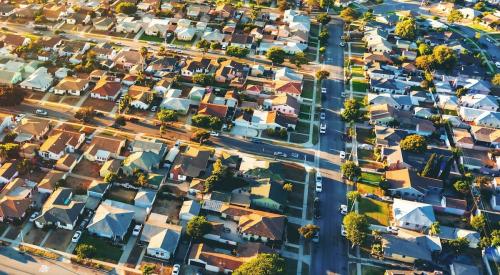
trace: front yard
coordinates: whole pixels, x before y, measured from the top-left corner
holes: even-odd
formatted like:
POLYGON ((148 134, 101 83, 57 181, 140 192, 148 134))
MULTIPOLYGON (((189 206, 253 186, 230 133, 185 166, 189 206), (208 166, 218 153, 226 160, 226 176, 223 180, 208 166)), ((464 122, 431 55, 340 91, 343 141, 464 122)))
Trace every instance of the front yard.
POLYGON ((380 183, 382 174, 371 173, 369 172, 362 172, 361 175, 361 181, 363 182, 372 184, 376 184, 380 183))
POLYGON ((367 198, 361 198, 359 201, 359 213, 366 215, 370 224, 374 224, 384 226, 389 226, 390 220, 391 207, 389 203, 371 199, 367 198))
POLYGON ((67 230, 63 229, 54 229, 53 231, 47 239, 44 245, 44 247, 53 249, 61 251, 65 251, 70 243, 71 243, 71 239, 74 233, 74 231, 67 230))
POLYGON ((123 251, 121 247, 114 245, 108 240, 103 239, 92 236, 86 233, 84 233, 79 241, 78 245, 85 244, 92 245, 96 251, 93 259, 114 263, 118 263, 123 251))
POLYGON ((303 83, 303 88, 302 92, 301 97, 311 99, 313 98, 314 88, 314 81, 312 80, 304 80, 303 83))
POLYGON ((157 42, 161 43, 164 42, 164 38, 158 37, 159 36, 148 35, 144 33, 140 36, 139 40, 141 40, 153 42, 157 42))
POLYGON ((354 92, 362 93, 366 93, 368 88, 368 84, 366 80, 362 79, 354 79, 350 81, 352 81, 353 89, 354 92))

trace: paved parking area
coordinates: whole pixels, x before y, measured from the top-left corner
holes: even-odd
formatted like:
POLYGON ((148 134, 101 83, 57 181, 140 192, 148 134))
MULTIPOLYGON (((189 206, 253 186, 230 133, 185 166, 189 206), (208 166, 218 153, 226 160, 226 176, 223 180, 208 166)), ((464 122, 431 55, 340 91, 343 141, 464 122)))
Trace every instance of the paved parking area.
POLYGON ((71 243, 71 239, 74 233, 74 231, 67 230, 63 229, 55 229, 46 241, 44 247, 50 248, 61 251, 66 251, 67 246, 71 243))
POLYGON ((257 137, 258 135, 258 131, 254 129, 251 129, 244 127, 235 126, 231 129, 230 134, 234 135, 252 137, 257 137))
POLYGON ((45 237, 48 233, 48 231, 46 230, 40 229, 34 226, 31 230, 27 232, 27 233, 24 237, 24 242, 36 245, 40 245, 40 244, 45 237))

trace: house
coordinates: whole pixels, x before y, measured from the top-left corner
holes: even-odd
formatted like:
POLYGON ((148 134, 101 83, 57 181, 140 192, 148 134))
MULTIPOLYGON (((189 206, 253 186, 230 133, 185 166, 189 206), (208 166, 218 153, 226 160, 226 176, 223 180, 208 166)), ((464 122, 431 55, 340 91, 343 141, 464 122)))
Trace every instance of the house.
POLYGON ((70 230, 74 229, 79 216, 83 213, 85 203, 76 201, 72 199, 73 195, 72 189, 63 187, 60 187, 52 193, 44 204, 41 211, 41 215, 35 219, 35 225, 39 228, 44 228, 42 227, 53 225, 59 228, 70 230))
POLYGON ((102 77, 96 84, 92 91, 90 95, 93 98, 103 99, 105 100, 116 101, 116 98, 117 99, 121 89, 121 85, 119 81, 112 77, 102 77))
POLYGON ((499 107, 496 97, 490 95, 478 94, 473 94, 469 95, 465 95, 460 98, 459 103, 460 101, 460 106, 488 111, 497 111, 499 107))
POLYGON ((54 170, 50 170, 38 184, 37 187, 38 192, 43 193, 50 194, 56 189, 60 182, 65 180, 66 176, 66 173, 60 171, 54 170))
POLYGON ((203 73, 209 73, 214 67, 213 63, 212 65, 212 60, 207 58, 194 58, 187 61, 186 66, 184 66, 181 70, 181 74, 184 76, 193 76, 194 74, 203 73))
POLYGON ((127 94, 131 97, 131 99, 130 106, 131 106, 137 109, 145 110, 149 108, 153 98, 153 94, 150 89, 149 87, 134 85, 132 85, 129 89, 127 94))
POLYGON ((159 140, 153 139, 155 140, 134 140, 130 142, 129 147, 130 151, 133 152, 150 152, 154 153, 158 155, 162 158, 164 157, 167 151, 167 145, 159 140))
POLYGON ((265 109, 269 110, 276 111, 289 116, 298 117, 300 110, 300 104, 297 98, 288 94, 284 93, 274 97, 269 98, 264 100, 263 105, 265 109))
POLYGON ((435 237, 404 229, 400 229, 397 234, 382 234, 382 249, 384 258, 411 264, 418 260, 430 263, 434 262, 433 257, 434 252, 439 252, 442 250, 441 243, 438 237, 435 237))
POLYGON ((1 114, 0 112, 0 132, 3 132, 6 128, 11 127, 14 125, 13 119, 12 115, 5 114, 1 114))
POLYGON ((81 146, 85 139, 85 135, 84 133, 65 131, 67 130, 54 130, 47 140, 42 144, 40 148, 39 155, 45 159, 49 159, 57 161, 67 153, 72 153, 81 146))
POLYGON ((302 94, 302 89, 303 87, 301 82, 294 82, 279 80, 275 80, 273 83, 273 88, 276 94, 280 94, 284 93, 289 94, 293 96, 298 97, 302 94))
POLYGON ((433 207, 428 204, 418 202, 399 199, 395 198, 393 205, 393 211, 394 223, 399 227, 417 231, 425 231, 431 227, 432 223, 436 221, 434 214, 433 207))
POLYGON ((20 35, 14 34, 7 33, 0 35, 0 42, 3 42, 3 48, 7 49, 10 52, 21 46, 26 46, 30 44, 31 43, 31 39, 20 35))
POLYGON ((88 232, 92 234, 96 235, 100 237, 107 238, 117 241, 122 241, 127 233, 131 225, 134 218, 134 212, 129 209, 124 209, 117 206, 105 203, 101 203, 97 209, 94 216, 90 222, 87 227, 88 232))
POLYGON ((384 147, 397 146, 402 139, 407 136, 406 132, 401 130, 382 126, 376 125, 375 124, 376 145, 382 147, 384 147))
POLYGON ((40 67, 30 75, 23 81, 19 84, 22 88, 27 89, 45 92, 50 88, 54 80, 52 74, 48 72, 47 68, 43 67, 40 67))
POLYGON ((16 72, 5 70, 1 69, 3 70, 0 70, 0 84, 3 85, 7 86, 11 86, 21 81, 22 81, 23 78, 21 73, 20 72, 16 72))
POLYGON ((129 155, 123 162, 122 170, 125 175, 131 175, 138 169, 144 172, 148 173, 153 172, 154 169, 158 169, 160 164, 162 160, 159 155, 151 152, 136 152, 129 155))
POLYGON ((145 65, 145 61, 143 57, 140 53, 139 51, 129 50, 124 49, 117 54, 114 59, 114 64, 119 65, 125 69, 130 69, 135 66, 141 66, 145 65))
POLYGON ((260 243, 242 243, 237 246, 236 253, 225 252, 222 250, 210 247, 205 243, 199 243, 193 245, 190 252, 188 260, 188 265, 198 266, 210 272, 229 274, 245 263, 255 258, 260 253, 273 253, 272 249, 265 245, 260 243))
POLYGON ((372 105, 378 105, 387 104, 396 109, 409 111, 413 106, 413 104, 410 96, 406 95, 381 94, 368 93, 367 98, 369 104, 372 105))
POLYGON ((180 114, 185 115, 188 113, 191 102, 191 100, 186 98, 170 97, 168 97, 164 99, 160 105, 160 108, 168 110, 172 110, 177 112, 180 114))
POLYGON ((164 37, 166 34, 170 23, 170 19, 167 18, 163 19, 158 18, 154 18, 149 21, 150 22, 145 22, 144 29, 146 34, 148 35, 164 37))
POLYGON ((29 141, 38 141, 43 139, 45 135, 49 132, 50 128, 50 124, 48 120, 34 119, 23 119, 20 124, 12 131, 18 135, 14 141, 19 143, 29 141))
POLYGON ((7 184, 17 177, 19 174, 14 163, 10 162, 5 162, 0 168, 0 184, 4 184, 3 185, 7 184))
POLYGON ((15 221, 21 221, 25 216, 27 211, 33 204, 32 200, 32 196, 34 191, 34 184, 29 184, 23 180, 18 178, 4 186, 0 193, 0 222, 15 221))
MULTIPOLYGON (((500 129, 497 129, 479 126, 472 125, 470 129, 470 134, 478 144, 484 144, 488 146, 497 147, 500 145, 500 129)), ((456 129, 458 128, 454 128, 454 130, 456 129)))
POLYGON ((100 163, 104 163, 110 159, 110 158, 117 159, 121 158, 120 154, 124 147, 126 143, 126 139, 118 137, 101 135, 97 135, 93 137, 93 138, 87 149, 84 153, 85 158, 90 161, 95 161, 100 163))
POLYGON ((156 191, 144 189, 140 189, 137 193, 134 199, 134 205, 138 207, 141 207, 147 209, 147 213, 148 212, 152 209, 154 201, 155 201, 157 193, 156 191))
POLYGON ((90 197, 101 199, 103 198, 109 188, 110 188, 111 184, 108 183, 95 180, 93 180, 90 184, 87 190, 87 195, 90 197))
MULTIPOLYGON (((207 115, 217 117, 223 120, 224 121, 225 120, 229 109, 227 105, 209 103, 201 102, 199 107, 198 110, 198 114, 205 115, 207 115)), ((210 94, 206 94, 205 97, 210 96, 210 94)))
POLYGON ((201 209, 201 205, 198 201, 192 200, 188 200, 183 202, 179 215, 180 220, 188 222, 189 221, 195 217, 198 216, 201 209))
POLYGON ((239 87, 243 87, 246 81, 246 79, 250 71, 248 65, 236 61, 232 60, 227 60, 220 63, 220 66, 215 73, 215 80, 218 82, 225 83, 229 82, 230 86, 239 87))
POLYGON ((251 49, 253 42, 253 37, 247 34, 239 33, 234 33, 231 37, 230 41, 230 45, 235 47, 251 49))
POLYGON ((481 20, 481 24, 495 30, 497 30, 499 25, 500 19, 499 17, 493 14, 490 14, 483 16, 481 20))
POLYGON ((280 243, 283 239, 284 230, 286 219, 286 217, 282 215, 232 205, 224 204, 221 207, 221 217, 230 219, 238 222, 238 233, 245 239, 252 241, 261 241, 267 243, 280 243))
POLYGON ((85 91, 86 91, 89 86, 89 81, 90 80, 73 77, 66 77, 60 81, 54 88, 54 94, 57 94, 62 95, 67 94, 75 96, 79 96, 85 91))
POLYGON ((114 24, 114 22, 113 18, 109 17, 99 17, 93 20, 93 25, 96 30, 101 31, 110 31, 114 24))
POLYGON ((438 235, 442 240, 455 240, 459 238, 466 238, 469 242, 469 247, 472 248, 478 248, 479 246, 480 239, 480 235, 478 232, 470 230, 460 228, 452 227, 441 225, 440 227, 440 231, 438 235))
MULTIPOLYGON (((460 148, 465 148, 472 149, 474 146, 474 139, 471 133, 467 129, 457 128, 453 127, 453 140, 456 146, 460 148)), ((478 127, 481 128, 483 127, 478 127)))
POLYGON ((190 91, 188 95, 188 97, 195 105, 197 102, 201 102, 205 94, 206 90, 204 87, 197 86, 193 86, 190 91))
POLYGON ((464 263, 460 263, 460 262, 455 261, 450 264, 450 269, 451 275, 478 275, 482 274, 478 266, 464 263))
POLYGON ((147 243, 146 253, 147 255, 166 260, 171 259, 177 248, 181 235, 182 227, 180 226, 168 223, 168 216, 155 213, 151 213, 144 224, 140 238, 140 243, 144 244, 147 243))
POLYGON ((0 16, 2 16, 6 17, 10 16, 16 12, 16 6, 9 4, 5 3, 0 6, 0 16))
POLYGON ((244 127, 250 127, 258 130, 273 129, 295 129, 298 119, 293 117, 284 115, 279 112, 275 111, 268 111, 254 110, 249 112, 243 111, 240 115, 236 115, 234 122, 236 126, 244 127))
POLYGON ((105 177, 110 173, 114 173, 114 174, 118 173, 121 167, 121 160, 115 159, 110 159, 104 163, 99 171, 99 175, 104 178, 105 177))
POLYGON ((473 122, 477 126, 489 127, 494 128, 500 128, 500 112, 494 112, 477 109, 463 107, 459 109, 459 115, 463 121, 469 122, 473 122))
POLYGON ((63 157, 56 161, 56 163, 54 167, 55 168, 61 171, 69 172, 70 171, 76 166, 77 162, 77 156, 74 154, 65 154, 63 157))
POLYGON ((425 177, 420 176, 413 170, 407 168, 403 169, 397 170, 392 170, 386 171, 385 176, 387 182, 389 187, 387 188, 392 196, 397 196, 409 200, 420 200, 424 198, 429 192, 438 192, 442 191, 443 187, 443 183, 441 180, 425 177))
POLYGON ((181 27, 177 27, 175 31, 176 35, 176 38, 181 41, 192 41, 196 33, 196 28, 192 27, 185 27, 187 28, 181 27))
POLYGON ((490 203, 492 208, 497 211, 500 211, 500 192, 497 191, 496 193, 491 196, 490 203))
POLYGON ((119 18, 115 27, 116 32, 121 33, 136 33, 140 30, 142 26, 141 27, 142 22, 138 20, 135 20, 135 18, 130 16, 123 17, 119 18))
POLYGON ((261 209, 267 211, 277 212, 280 213, 284 211, 287 199, 287 192, 283 188, 283 184, 275 181, 269 178, 267 179, 260 179, 256 181, 250 189, 250 193, 251 207, 257 209, 261 209))
POLYGON ((30 143, 23 143, 20 148, 19 156, 23 158, 25 158, 31 160, 36 157, 36 155, 40 147, 38 144, 30 143))
POLYGON ((197 178, 201 176, 207 170, 208 162, 211 156, 211 151, 200 149, 193 147, 189 147, 186 151, 180 154, 175 160, 170 171, 169 178, 176 181, 184 181, 190 178, 197 178))
POLYGON ((370 89, 375 92, 391 94, 405 94, 407 90, 407 86, 402 84, 396 80, 392 79, 372 79, 374 78, 370 79, 370 89))

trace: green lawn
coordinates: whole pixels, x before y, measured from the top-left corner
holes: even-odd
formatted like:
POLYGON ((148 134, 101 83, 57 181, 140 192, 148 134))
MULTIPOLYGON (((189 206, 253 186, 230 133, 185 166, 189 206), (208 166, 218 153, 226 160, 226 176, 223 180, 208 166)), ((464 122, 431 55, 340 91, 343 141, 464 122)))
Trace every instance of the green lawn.
POLYGON ((357 92, 366 93, 366 91, 368 88, 368 84, 366 80, 354 79, 352 81, 353 86, 353 90, 357 92))
POLYGON ((368 172, 362 172, 361 175, 361 181, 369 183, 376 183, 376 184, 380 183, 381 179, 381 174, 372 173, 368 172))
POLYGON ((355 54, 364 54, 364 53, 366 49, 364 45, 364 43, 352 43, 351 46, 351 52, 355 54))
POLYGON ((310 120, 310 116, 311 118, 310 114, 306 113, 300 113, 299 115, 299 119, 310 120))
POLYGON ((490 32, 493 31, 489 28, 480 24, 476 23, 471 23, 473 24, 469 24, 468 26, 480 32, 490 32))
POLYGON ((193 42, 194 41, 184 41, 176 39, 175 38, 172 42, 172 44, 185 47, 191 47, 193 42))
POLYGON ((366 198, 361 198, 359 201, 359 213, 366 215, 370 224, 374 224, 378 225, 387 226, 389 225, 391 208, 389 203, 379 201, 366 198))
POLYGON ((303 121, 299 121, 295 129, 296 132, 305 134, 309 134, 310 128, 310 123, 305 122, 303 121))
POLYGON ((312 126, 314 127, 312 139, 312 143, 315 144, 317 144, 319 141, 319 127, 316 125, 312 126))
POLYGON ((105 261, 107 262, 118 263, 123 251, 122 251, 121 247, 116 246, 112 244, 109 240, 95 237, 90 235, 91 234, 84 233, 79 241, 78 245, 83 244, 88 244, 94 246, 96 250, 95 254, 92 259, 95 259, 105 261))
POLYGON ((353 66, 351 67, 352 77, 364 77, 364 70, 362 66, 353 66))
POLYGON ((372 266, 364 265, 362 265, 361 268, 361 274, 364 275, 381 275, 385 274, 385 268, 372 266))
POLYGON ((370 150, 358 149, 358 156, 360 159, 369 160, 374 160, 374 157, 373 150, 370 150))
POLYGON ((447 115, 450 115, 457 116, 458 114, 456 110, 453 110, 443 109, 443 113, 447 115))
POLYGON ((317 37, 319 34, 319 25, 317 24, 312 24, 310 28, 309 36, 312 37, 317 37))
POLYGON ((164 39, 157 36, 149 35, 145 34, 144 32, 140 37, 139 40, 149 41, 154 42, 164 42, 164 39))
POLYGON ((295 133, 291 133, 290 136, 290 142, 295 143, 304 143, 308 141, 309 140, 309 136, 306 134, 295 133))
POLYGON ((303 83, 303 90, 301 96, 301 97, 311 99, 313 98, 314 86, 314 81, 310 80, 304 80, 303 83))
POLYGON ((362 144, 369 144, 374 145, 375 143, 375 134, 373 130, 369 130, 364 128, 359 128, 359 127, 355 130, 357 130, 357 138, 359 143, 362 144))
POLYGON ((383 190, 377 185, 375 184, 366 183, 362 182, 358 182, 357 185, 357 191, 362 194, 369 194, 367 193, 374 194, 379 196, 383 196, 384 194, 383 190))
POLYGON ((301 104, 300 107, 300 113, 310 113, 311 111, 311 106, 306 104, 301 104))

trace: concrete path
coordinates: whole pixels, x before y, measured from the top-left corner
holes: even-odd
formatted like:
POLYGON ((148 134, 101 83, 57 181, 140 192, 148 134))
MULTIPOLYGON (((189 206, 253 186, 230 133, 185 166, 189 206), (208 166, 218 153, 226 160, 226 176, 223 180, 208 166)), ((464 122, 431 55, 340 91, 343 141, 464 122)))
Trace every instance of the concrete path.
POLYGON ((127 261, 133 248, 136 243, 137 239, 137 236, 131 236, 128 241, 118 262, 118 265, 124 265, 127 261))
POLYGON ((50 236, 53 232, 52 228, 51 230, 49 230, 40 243, 39 246, 43 247, 50 236))
POLYGON ((141 30, 135 35, 133 39, 134 41, 138 41, 141 36, 143 35, 144 31, 144 30, 142 27, 141 30))

